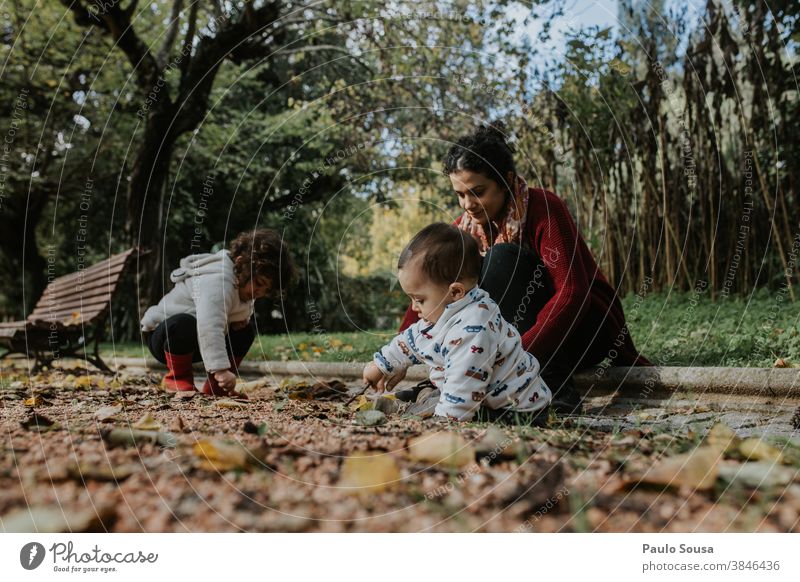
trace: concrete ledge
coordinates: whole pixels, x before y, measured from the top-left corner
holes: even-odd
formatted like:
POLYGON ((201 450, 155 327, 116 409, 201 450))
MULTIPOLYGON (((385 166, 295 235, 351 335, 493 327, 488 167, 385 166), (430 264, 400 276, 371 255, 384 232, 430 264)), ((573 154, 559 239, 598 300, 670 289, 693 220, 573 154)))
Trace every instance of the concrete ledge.
MULTIPOLYGON (((637 398, 646 398, 684 392, 699 394, 708 393, 779 398, 800 398, 800 368, 667 367, 633 367, 604 368, 600 367, 575 373, 575 380, 578 391, 585 395, 597 396, 614 393, 637 398)), ((342 363, 287 361, 250 362, 244 361, 240 368, 241 374, 271 377, 306 376, 325 378, 360 378, 365 363, 354 362, 342 363)), ((109 358, 109 364, 126 367, 165 370, 164 366, 155 360, 138 358, 109 358)), ((409 369, 406 379, 417 382, 427 378, 427 366, 414 366, 409 369)))

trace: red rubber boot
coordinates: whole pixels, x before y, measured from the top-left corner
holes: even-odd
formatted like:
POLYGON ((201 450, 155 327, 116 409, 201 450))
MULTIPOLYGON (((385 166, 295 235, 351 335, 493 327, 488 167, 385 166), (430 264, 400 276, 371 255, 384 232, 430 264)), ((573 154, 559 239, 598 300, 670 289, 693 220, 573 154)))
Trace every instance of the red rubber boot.
MULTIPOLYGON (((217 396, 230 396, 230 397, 246 399, 248 398, 246 394, 236 392, 235 389, 228 391, 222 388, 215 379, 213 374, 207 374, 207 379, 202 389, 202 394, 217 396)), ((238 374, 238 367, 244 358, 242 357, 234 357, 232 363, 232 367, 228 369, 235 374, 238 374)))
POLYGON ((162 387, 166 390, 171 392, 182 391, 195 391, 192 367, 192 354, 172 354, 165 351, 165 358, 168 371, 162 382, 162 387))

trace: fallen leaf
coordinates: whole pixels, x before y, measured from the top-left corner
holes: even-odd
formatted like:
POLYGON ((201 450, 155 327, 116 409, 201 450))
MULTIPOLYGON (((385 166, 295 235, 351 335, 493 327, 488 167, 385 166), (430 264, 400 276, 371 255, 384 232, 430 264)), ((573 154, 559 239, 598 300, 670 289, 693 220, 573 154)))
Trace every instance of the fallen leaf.
POLYGON ((95 504, 89 509, 78 511, 70 510, 59 504, 45 507, 32 507, 19 510, 9 515, 0 518, 0 529, 8 533, 67 533, 90 532, 106 532, 116 517, 116 506, 108 504, 101 505, 95 504))
POLYGON ((475 451, 478 458, 485 458, 491 463, 506 458, 514 458, 525 450, 521 442, 510 437, 497 427, 492 424, 483 434, 475 444, 475 451))
POLYGON ((249 451, 239 443, 233 443, 216 439, 204 439, 194 444, 193 449, 194 453, 200 460, 198 466, 203 469, 220 472, 236 469, 243 469, 247 468, 251 455, 249 451))
POLYGON ((758 489, 768 489, 787 485, 792 482, 796 474, 793 469, 765 461, 758 462, 748 462, 740 464, 726 464, 720 466, 720 478, 729 483, 742 485, 749 488, 758 489))
POLYGON ((137 421, 130 426, 135 429, 145 431, 157 431, 161 429, 161 425, 154 419, 150 413, 147 413, 137 421))
POLYGON ((44 432, 50 430, 55 430, 61 427, 60 425, 54 421, 33 411, 32 410, 30 416, 25 421, 21 421, 20 423, 22 427, 28 430, 36 430, 40 432, 44 432))
POLYGON ((666 459, 657 463, 645 471, 641 477, 632 479, 628 483, 641 483, 653 485, 668 486, 676 488, 685 487, 695 490, 704 490, 712 488, 719 473, 719 461, 722 454, 719 450, 706 446, 701 446, 691 452, 666 459))
POLYGON ((122 411, 123 407, 120 405, 116 405, 114 406, 108 406, 102 407, 95 412, 95 416, 100 422, 117 420, 116 415, 122 411))
POLYGON ((356 413, 355 422, 362 426, 378 426, 386 423, 386 415, 382 412, 378 410, 363 410, 356 413))
POLYGON ((339 485, 348 489, 357 494, 374 493, 396 488, 400 482, 401 474, 393 457, 387 453, 371 451, 373 452, 360 452, 346 458, 342 465, 340 476, 339 485))
POLYGON ((188 432, 188 427, 183 419, 180 415, 176 415, 176 416, 170 424, 169 429, 173 432, 180 433, 184 432, 188 432))
POLYGON ((217 408, 228 409, 244 409, 248 407, 246 403, 235 400, 227 399, 216 400, 215 405, 217 408))
POLYGON ((396 399, 394 394, 388 394, 390 395, 380 396, 374 401, 373 406, 374 410, 382 412, 388 416, 398 411, 400 407, 400 403, 396 399))
POLYGON ((730 427, 723 423, 719 422, 714 425, 709 431, 704 441, 707 446, 718 450, 724 453, 733 453, 737 448, 741 440, 730 427))
POLYGON ((43 405, 45 402, 44 398, 40 396, 35 396, 28 398, 24 401, 24 405, 28 407, 34 407, 43 405))
POLYGON ((455 467, 462 467, 475 461, 475 451, 473 446, 467 442, 461 435, 451 432, 437 432, 413 438, 409 441, 409 456, 412 460, 437 465, 445 465, 455 467))
POLYGON ((73 383, 73 386, 77 388, 90 388, 92 384, 92 380, 90 376, 87 375, 78 377, 73 383))
POLYGON ((171 448, 177 446, 177 439, 172 433, 160 431, 141 430, 124 428, 101 432, 103 439, 113 446, 121 446, 125 447, 148 443, 157 444, 161 446, 171 448))
POLYGON ((742 441, 739 445, 739 451, 747 460, 760 461, 770 461, 778 463, 783 462, 783 456, 781 451, 759 438, 755 437, 751 437, 742 441))
POLYGON ((82 481, 88 480, 109 481, 122 481, 141 469, 141 465, 130 464, 117 466, 115 467, 108 464, 91 464, 75 463, 67 466, 67 473, 69 477, 82 481))

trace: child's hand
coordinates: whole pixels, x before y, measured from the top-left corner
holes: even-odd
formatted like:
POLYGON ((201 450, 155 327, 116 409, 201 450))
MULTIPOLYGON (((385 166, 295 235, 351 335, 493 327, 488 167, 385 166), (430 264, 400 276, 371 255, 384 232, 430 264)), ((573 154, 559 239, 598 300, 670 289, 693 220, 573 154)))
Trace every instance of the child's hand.
POLYGON ((214 377, 220 387, 227 391, 231 391, 235 388, 237 376, 229 370, 221 370, 214 373, 214 377))
POLYGON ((385 377, 383 373, 374 362, 370 362, 364 369, 362 376, 362 380, 365 385, 367 384, 379 391, 383 391, 385 377))
POLYGON ((396 385, 405 378, 407 371, 405 368, 398 369, 392 376, 386 376, 373 361, 365 367, 362 378, 364 384, 368 384, 374 388, 377 392, 389 391, 393 390, 396 385))

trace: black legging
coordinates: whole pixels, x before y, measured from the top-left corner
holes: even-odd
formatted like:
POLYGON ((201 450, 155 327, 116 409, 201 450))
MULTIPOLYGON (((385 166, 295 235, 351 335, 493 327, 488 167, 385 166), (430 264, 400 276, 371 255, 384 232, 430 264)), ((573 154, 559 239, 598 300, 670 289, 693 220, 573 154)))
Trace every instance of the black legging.
MULTIPOLYGON (((516 244, 500 243, 491 247, 483 259, 480 285, 499 306, 502 316, 523 334, 535 324, 539 313, 555 291, 544 264, 535 251, 523 248, 516 244)), ((549 354, 541 364, 543 368, 567 368, 572 371, 599 363, 608 347, 608 339, 602 329, 603 319, 596 309, 590 309, 580 322, 570 322, 571 332, 555 353, 549 354)))
MULTIPOLYGON (((198 342, 197 322, 195 317, 189 314, 179 314, 169 317, 158 325, 148 338, 148 346, 153 356, 161 363, 166 363, 164 352, 178 355, 192 354, 192 362, 198 362, 202 360, 198 342)), ((256 333, 253 319, 251 318, 247 325, 239 330, 230 330, 226 337, 226 347, 229 356, 244 357, 247 353, 255 338, 256 333)))

